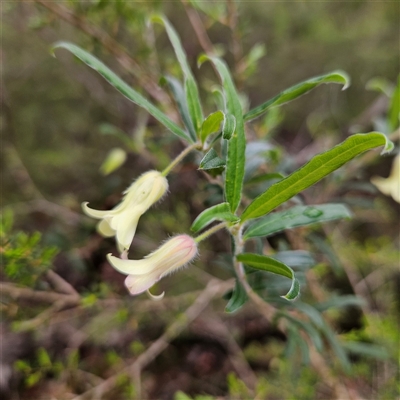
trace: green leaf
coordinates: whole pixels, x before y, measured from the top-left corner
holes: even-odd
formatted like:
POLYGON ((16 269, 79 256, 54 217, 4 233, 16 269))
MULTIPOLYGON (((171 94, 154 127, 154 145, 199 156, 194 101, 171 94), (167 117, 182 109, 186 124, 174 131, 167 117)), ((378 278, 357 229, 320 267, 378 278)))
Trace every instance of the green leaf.
POLYGON ((392 132, 396 130, 399 125, 400 117, 400 75, 399 73, 398 80, 398 81, 395 89, 392 95, 388 114, 388 119, 390 132, 392 132))
POLYGON ((247 253, 242 253, 236 257, 238 261, 242 262, 248 266, 256 269, 265 271, 280 275, 288 278, 292 280, 292 284, 290 290, 285 296, 280 296, 288 300, 295 300, 299 296, 300 292, 300 286, 298 281, 295 277, 295 275, 292 269, 278 260, 265 256, 257 254, 247 253))
POLYGON ((246 182, 247 185, 256 184, 271 180, 280 180, 284 178, 285 176, 280 173, 266 173, 254 177, 250 179, 246 182))
POLYGON ((236 312, 237 311, 247 302, 248 298, 247 294, 245 290, 238 280, 236 280, 234 289, 233 290, 230 299, 225 308, 225 312, 230 313, 236 312))
POLYGON ((348 357, 341 344, 336 337, 334 332, 331 327, 330 327, 323 318, 323 326, 319 329, 325 336, 329 343, 333 351, 337 356, 345 371, 345 372, 349 373, 351 370, 351 364, 348 357))
POLYGON ((305 81, 299 83, 283 91, 274 97, 257 107, 251 110, 244 115, 244 120, 247 121, 256 118, 266 112, 269 108, 278 106, 289 102, 305 94, 321 84, 328 83, 336 83, 344 85, 342 90, 344 90, 350 85, 350 80, 347 74, 342 71, 333 71, 333 72, 323 75, 311 78, 305 81))
POLYGON ((223 123, 225 119, 225 115, 222 111, 218 111, 209 115, 203 122, 202 127, 201 125, 200 136, 201 142, 204 143, 206 139, 209 135, 211 135, 220 131, 221 122, 222 123, 223 123))
POLYGON ((187 58, 178 35, 173 27, 165 17, 161 16, 153 16, 150 20, 164 25, 167 33, 175 52, 177 58, 185 77, 185 81, 184 85, 189 113, 193 122, 196 132, 200 130, 201 125, 203 121, 203 115, 198 90, 197 85, 188 63, 187 58))
POLYGON ((361 307, 365 304, 365 300, 359 297, 352 295, 342 295, 340 296, 332 296, 329 300, 319 303, 315 304, 315 307, 318 311, 323 312, 331 308, 340 308, 352 306, 356 306, 361 307))
POLYGON ((393 148, 393 144, 381 133, 374 132, 366 134, 359 134, 353 135, 332 149, 315 156, 306 164, 291 174, 286 178, 272 185, 263 193, 256 198, 244 211, 242 215, 242 221, 260 217, 270 212, 278 206, 305 189, 311 186, 358 155, 370 149, 377 147, 384 146, 383 154, 389 151, 393 148))
POLYGON ((288 210, 271 214, 255 222, 248 227, 244 234, 244 240, 254 237, 268 236, 270 235, 283 230, 318 223, 344 218, 351 218, 351 211, 344 204, 322 204, 324 205, 302 206, 296 206, 288 210))
POLYGON ((381 93, 385 94, 386 96, 390 98, 392 94, 393 90, 392 86, 394 85, 387 79, 382 77, 374 77, 369 80, 366 84, 365 88, 368 90, 372 90, 381 93))
POLYGON ((316 262, 310 253, 310 252, 302 250, 289 250, 287 251, 280 251, 274 254, 271 257, 289 266, 289 267, 304 270, 308 269, 315 266, 316 262))
POLYGON ((178 106, 178 109, 181 116, 184 124, 188 130, 192 139, 196 141, 196 132, 190 115, 186 98, 183 87, 179 81, 173 77, 165 76, 164 78, 166 83, 167 83, 178 106))
POLYGON ((348 341, 343 343, 342 347, 348 352, 354 354, 375 359, 385 360, 389 358, 389 354, 385 348, 381 346, 368 343, 359 342, 355 341, 348 341))
POLYGON ((100 170, 103 175, 108 175, 123 165, 127 158, 127 154, 126 154, 125 150, 124 150, 120 148, 114 148, 109 151, 109 152, 106 157, 106 158, 100 167, 100 170))
POLYGON ((37 351, 37 355, 39 366, 42 368, 46 368, 51 367, 52 363, 48 353, 47 352, 44 348, 40 347, 37 351))
POLYGON ((133 89, 113 72, 104 64, 94 56, 77 46, 67 42, 57 42, 52 49, 53 51, 58 48, 63 48, 69 51, 91 68, 98 72, 102 76, 113 86, 128 99, 146 110, 155 118, 176 135, 192 143, 193 141, 184 130, 183 130, 156 107, 138 92, 133 89))
POLYGON ((223 139, 230 140, 235 130, 236 126, 236 118, 231 114, 226 114, 224 121, 222 132, 223 136, 223 139))
POLYGON ((286 313, 283 313, 284 317, 298 327, 299 327, 307 333, 318 351, 321 352, 323 349, 323 345, 321 337, 319 333, 314 327, 313 325, 308 322, 298 319, 286 313))
POLYGON ((136 152, 137 150, 136 146, 134 142, 124 131, 110 123, 101 123, 98 127, 100 133, 104 135, 112 135, 119 139, 127 148, 131 150, 136 152))
POLYGON ((211 207, 205 210, 200 214, 198 216, 193 223, 191 227, 191 231, 197 232, 216 220, 221 221, 225 221, 234 223, 239 221, 239 218, 230 212, 229 203, 222 203, 211 207))
POLYGON ((240 203, 244 176, 245 164, 245 149, 246 145, 243 116, 238 94, 226 64, 221 60, 215 57, 211 57, 204 55, 198 59, 199 65, 207 60, 212 62, 215 66, 221 78, 226 96, 227 106, 227 114, 231 114, 236 120, 236 128, 228 144, 225 183, 225 194, 227 202, 230 204, 231 211, 234 213, 237 209, 240 203))
POLYGON ((212 147, 206 154, 201 161, 199 167, 199 169, 206 170, 218 169, 225 168, 225 161, 218 157, 218 156, 215 150, 212 147))

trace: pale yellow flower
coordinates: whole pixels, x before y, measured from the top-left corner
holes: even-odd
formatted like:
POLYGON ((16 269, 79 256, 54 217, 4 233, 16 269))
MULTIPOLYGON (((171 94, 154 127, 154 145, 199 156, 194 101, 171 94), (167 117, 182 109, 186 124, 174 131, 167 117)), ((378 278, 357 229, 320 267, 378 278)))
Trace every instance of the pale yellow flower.
POLYGON ((108 254, 107 259, 114 268, 120 272, 128 275, 125 281, 126 286, 132 295, 137 295, 147 290, 163 277, 182 267, 193 260, 197 253, 197 244, 193 238, 187 235, 183 234, 171 238, 160 247, 152 253, 148 255, 141 260, 135 260, 121 259, 108 254))
POLYGON ((394 159, 392 166, 391 172, 388 178, 384 178, 375 176, 371 178, 371 182, 384 194, 392 197, 396 202, 400 203, 400 153, 394 159))
POLYGON ((123 200, 115 207, 111 210, 104 211, 91 209, 87 206, 87 202, 82 204, 83 211, 89 216, 101 220, 98 225, 98 230, 101 235, 107 237, 116 236, 117 244, 120 252, 129 248, 134 237, 139 219, 143 214, 167 192, 168 188, 168 181, 159 171, 148 171, 142 175, 125 190, 123 200))

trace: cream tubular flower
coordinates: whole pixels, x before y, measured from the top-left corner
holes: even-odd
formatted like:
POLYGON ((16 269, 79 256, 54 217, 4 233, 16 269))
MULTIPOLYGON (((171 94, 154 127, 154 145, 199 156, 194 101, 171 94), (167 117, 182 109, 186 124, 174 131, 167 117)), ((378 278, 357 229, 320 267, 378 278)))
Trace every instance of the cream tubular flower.
POLYGON ((371 178, 371 182, 384 194, 392 197, 396 202, 400 203, 400 153, 394 159, 392 166, 391 172, 388 178, 384 178, 375 176, 371 178))
POLYGON ((135 234, 139 218, 155 203, 165 194, 168 189, 168 181, 160 172, 152 170, 143 174, 125 190, 123 199, 118 205, 111 210, 105 211, 95 210, 88 207, 86 202, 82 204, 83 211, 89 216, 101 220, 98 225, 98 232, 103 236, 110 237, 115 235, 118 247, 120 252, 129 248, 135 234))
POLYGON ((151 287, 163 277, 182 267, 193 260, 197 253, 197 244, 194 239, 190 236, 184 234, 173 237, 167 241, 160 247, 152 253, 148 255, 141 260, 126 260, 115 257, 110 254, 107 255, 107 259, 114 268, 120 272, 128 275, 124 283, 132 295, 137 295, 147 290, 151 287))

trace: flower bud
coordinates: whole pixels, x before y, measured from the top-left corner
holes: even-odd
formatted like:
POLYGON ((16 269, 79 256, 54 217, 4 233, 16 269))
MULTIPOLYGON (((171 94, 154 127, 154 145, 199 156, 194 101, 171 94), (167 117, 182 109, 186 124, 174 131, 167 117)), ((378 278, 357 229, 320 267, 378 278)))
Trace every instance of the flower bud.
POLYGON ((129 248, 134 237, 139 219, 143 213, 144 213, 165 194, 168 189, 168 181, 159 171, 148 171, 140 176, 124 193, 124 196, 121 202, 111 210, 105 211, 95 210, 88 207, 86 202, 82 204, 83 210, 87 215, 101 220, 98 225, 98 230, 101 235, 106 237, 110 237, 115 235, 118 247, 121 252, 129 248))
POLYGON ((182 267, 193 260, 197 253, 197 244, 192 237, 183 234, 174 237, 165 242, 164 244, 152 253, 148 255, 141 260, 126 260, 115 257, 110 254, 107 255, 108 260, 113 267, 120 272, 128 275, 125 281, 126 286, 132 295, 139 294, 147 290, 163 277, 182 267))

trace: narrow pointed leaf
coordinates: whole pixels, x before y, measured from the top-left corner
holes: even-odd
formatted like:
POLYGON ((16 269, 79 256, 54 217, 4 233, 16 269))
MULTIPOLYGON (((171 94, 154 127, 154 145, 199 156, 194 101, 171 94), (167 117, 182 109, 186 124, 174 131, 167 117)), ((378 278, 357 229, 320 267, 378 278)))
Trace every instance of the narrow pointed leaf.
POLYGON ((231 114, 235 117, 236 123, 236 127, 232 136, 228 143, 225 183, 225 192, 226 200, 230 205, 232 213, 236 211, 240 203, 244 176, 245 164, 245 149, 246 145, 244 123, 241 106, 238 94, 228 69, 225 63, 217 57, 211 57, 204 55, 197 60, 200 64, 205 61, 211 61, 215 66, 221 78, 226 97, 227 105, 227 113, 231 114))
POLYGON ((247 294, 245 290, 238 280, 236 280, 235 286, 233 290, 229 301, 227 305, 226 304, 225 312, 232 313, 237 311, 247 302, 248 298, 247 294))
POLYGON ((222 203, 211 207, 205 210, 196 218, 191 227, 191 231, 197 232, 216 220, 221 221, 225 221, 234 223, 239 221, 239 218, 230 212, 229 203, 222 203))
POLYGON ((343 368, 347 373, 351 371, 351 364, 349 359, 343 347, 337 338, 335 333, 325 320, 323 318, 323 326, 319 329, 325 336, 330 346, 335 354, 338 358, 343 368))
POLYGON ((150 19, 154 22, 161 23, 165 28, 175 52, 177 58, 185 77, 185 90, 189 112, 197 133, 200 129, 203 120, 203 116, 197 85, 188 63, 187 58, 178 34, 170 23, 165 17, 159 16, 154 16, 150 19))
POLYGON ((180 115, 184 124, 188 130, 190 135, 193 140, 196 140, 196 133, 189 111, 185 94, 184 90, 180 82, 176 79, 172 77, 166 76, 165 80, 168 85, 177 104, 180 115))
POLYGON ((350 84, 350 79, 346 73, 342 71, 335 71, 330 73, 312 78, 297 84, 283 91, 276 96, 248 112, 244 116, 244 120, 246 121, 254 119, 266 112, 269 109, 289 102, 305 94, 321 84, 330 83, 344 84, 342 91, 345 90, 350 84))
POLYGON ((384 146, 381 155, 391 150, 394 145, 381 133, 374 132, 366 134, 359 134, 353 135, 340 144, 331 149, 312 158, 307 164, 295 171, 286 178, 274 184, 263 193, 256 198, 244 211, 242 215, 242 221, 260 217, 270 212, 278 206, 305 189, 311 186, 358 155, 373 148, 384 146))
POLYGON ((280 296, 288 300, 295 300, 299 296, 300 292, 300 285, 292 269, 278 260, 262 255, 250 253, 242 253, 236 257, 238 261, 242 262, 248 266, 256 269, 265 271, 277 274, 288 278, 292 280, 292 284, 290 290, 285 296, 280 296))
POLYGON ((231 114, 226 114, 224 121, 223 127, 222 131, 223 139, 230 140, 235 130, 236 126, 236 118, 231 114))
POLYGON ((321 352, 323 349, 323 345, 322 341, 321 336, 316 328, 311 324, 309 322, 303 321, 294 317, 287 313, 283 313, 284 317, 305 331, 308 335, 312 341, 318 351, 321 352))
POLYGON ((218 111, 209 115, 203 122, 200 133, 200 138, 203 144, 205 142, 206 138, 210 135, 211 135, 220 131, 221 124, 223 123, 225 119, 225 115, 222 111, 218 111))
POLYGON ((344 204, 322 204, 324 205, 302 206, 297 206, 285 211, 273 213, 253 223, 249 226, 244 234, 244 239, 248 239, 254 237, 268 236, 286 229, 290 229, 302 226, 329 221, 344 218, 351 218, 351 211, 344 204))
POLYGON ((94 56, 77 46, 67 42, 58 42, 53 46, 53 50, 59 48, 63 48, 69 51, 91 68, 98 72, 102 76, 114 87, 127 98, 133 102, 146 110, 155 118, 176 135, 188 141, 193 142, 185 131, 171 120, 155 106, 138 92, 133 89, 113 72, 104 64, 94 56))
POLYGON ((210 149, 208 153, 204 156, 200 163, 199 168, 199 169, 206 170, 214 169, 219 168, 225 168, 225 162, 220 158, 218 156, 215 150, 214 149, 210 149))

